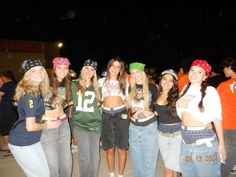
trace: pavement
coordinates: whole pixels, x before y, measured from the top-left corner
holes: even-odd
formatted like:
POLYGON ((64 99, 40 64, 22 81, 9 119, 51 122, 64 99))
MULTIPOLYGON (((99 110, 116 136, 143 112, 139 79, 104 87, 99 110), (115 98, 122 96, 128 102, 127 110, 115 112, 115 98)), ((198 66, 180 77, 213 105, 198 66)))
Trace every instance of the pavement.
MULTIPOLYGON (((3 156, 4 152, 0 152, 0 177, 25 177, 25 175, 20 167, 16 162, 13 156, 12 155, 7 157, 5 157, 3 156)), ((101 157, 100 168, 99 173, 99 177, 108 177, 109 175, 106 160, 105 155, 105 151, 101 149, 100 153, 101 157)), ((126 167, 124 173, 124 177, 133 177, 133 172, 131 160, 129 151, 128 150, 128 154, 126 167)), ((73 172, 72 177, 79 177, 78 157, 78 153, 76 152, 74 153, 73 154, 73 172)), ((157 173, 156 177, 163 177, 163 172, 164 168, 163 161, 160 155, 159 153, 159 155, 157 169, 157 173)), ((236 175, 231 175, 228 177, 236 177, 236 175)), ((117 155, 116 157, 116 165, 117 163, 117 155)), ((116 176, 117 175, 117 171, 115 171, 116 176)))

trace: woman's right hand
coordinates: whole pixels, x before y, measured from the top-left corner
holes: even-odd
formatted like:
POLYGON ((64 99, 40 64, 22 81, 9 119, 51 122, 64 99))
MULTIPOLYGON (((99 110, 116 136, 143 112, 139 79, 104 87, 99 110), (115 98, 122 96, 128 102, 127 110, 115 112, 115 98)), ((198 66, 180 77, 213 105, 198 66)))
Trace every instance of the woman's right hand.
POLYGON ((47 129, 55 128, 57 128, 64 122, 60 120, 48 120, 46 121, 47 129))

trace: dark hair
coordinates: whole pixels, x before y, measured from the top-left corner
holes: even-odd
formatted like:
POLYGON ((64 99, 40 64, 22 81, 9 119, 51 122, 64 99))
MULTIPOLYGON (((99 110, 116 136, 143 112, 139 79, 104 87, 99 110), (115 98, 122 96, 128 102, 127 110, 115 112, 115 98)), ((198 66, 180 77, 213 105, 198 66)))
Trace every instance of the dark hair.
MULTIPOLYGON (((176 111, 176 102, 179 96, 178 87, 178 82, 172 75, 173 79, 173 87, 169 90, 168 94, 167 101, 168 114, 173 115, 171 116, 175 116, 177 114, 176 111)), ((162 92, 162 87, 160 83, 160 82, 165 74, 164 74, 162 75, 161 75, 159 83, 159 86, 160 90, 158 91, 162 92)))
POLYGON ((14 73, 11 71, 7 70, 7 71, 2 72, 1 75, 2 76, 12 80, 14 82, 16 82, 14 73))
POLYGON ((232 56, 230 57, 226 57, 226 58, 222 60, 221 64, 222 68, 228 67, 232 67, 231 68, 235 73, 236 71, 236 57, 232 56))
MULTIPOLYGON (((70 88, 71 82, 71 80, 69 72, 68 72, 67 76, 64 78, 62 82, 65 87, 66 93, 66 103, 69 104, 70 102, 71 92, 70 88)), ((53 68, 51 75, 51 84, 53 97, 54 99, 57 95, 58 88, 60 84, 55 73, 55 71, 53 68)))

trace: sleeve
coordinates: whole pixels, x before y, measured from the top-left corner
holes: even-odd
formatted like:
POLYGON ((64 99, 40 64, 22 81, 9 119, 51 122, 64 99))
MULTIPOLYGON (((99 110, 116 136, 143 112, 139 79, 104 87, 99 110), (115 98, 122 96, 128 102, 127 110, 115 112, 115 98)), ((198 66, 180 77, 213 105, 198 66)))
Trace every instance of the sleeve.
POLYGON ((98 81, 98 86, 101 87, 102 87, 104 83, 106 78, 104 76, 102 79, 101 77, 98 81))
POLYGON ((210 86, 209 85, 206 96, 207 94, 206 100, 203 101, 204 105, 205 108, 208 113, 208 115, 213 117, 215 119, 222 120, 222 109, 221 104, 220 97, 217 91, 214 87, 210 86))
POLYGON ((24 103, 23 108, 24 106, 25 116, 28 117, 36 117, 37 113, 38 104, 37 106, 38 100, 37 102, 36 97, 31 97, 33 96, 26 95, 24 98, 23 105, 24 103))
POLYGON ((4 94, 7 93, 8 89, 6 86, 6 84, 3 84, 0 88, 0 92, 3 92, 4 94))

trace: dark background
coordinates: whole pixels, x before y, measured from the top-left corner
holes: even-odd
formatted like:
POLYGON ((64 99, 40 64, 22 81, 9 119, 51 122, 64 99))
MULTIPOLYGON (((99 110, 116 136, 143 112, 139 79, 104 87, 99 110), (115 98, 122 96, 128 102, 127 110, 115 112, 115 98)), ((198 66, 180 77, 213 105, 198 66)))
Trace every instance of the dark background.
POLYGON ((222 58, 234 54, 236 50, 236 7, 231 4, 213 2, 209 3, 198 1, 157 1, 127 1, 121 0, 117 1, 107 0, 87 1, 65 0, 52 1, 48 0, 41 1, 5 0, 1 0, 0 13, 0 39, 7 39, 33 40, 46 41, 61 41, 65 44, 61 51, 61 55, 69 58, 72 62, 72 68, 78 71, 85 60, 89 58, 97 60, 99 65, 100 70, 106 67, 107 62, 111 57, 118 56, 122 58, 128 63, 135 61, 146 63, 148 67, 155 67, 160 71, 167 68, 171 68, 178 69, 178 64, 186 57, 192 57, 203 58, 209 61, 213 65, 218 64, 222 58))

